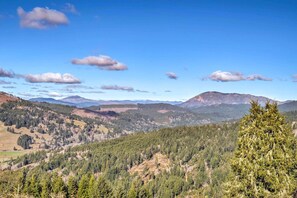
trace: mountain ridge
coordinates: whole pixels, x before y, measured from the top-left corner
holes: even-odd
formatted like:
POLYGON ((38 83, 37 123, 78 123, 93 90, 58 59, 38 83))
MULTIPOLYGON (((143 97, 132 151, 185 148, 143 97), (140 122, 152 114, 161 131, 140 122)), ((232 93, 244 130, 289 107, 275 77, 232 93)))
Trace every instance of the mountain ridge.
POLYGON ((56 104, 62 104, 71 106, 82 107, 98 106, 103 105, 108 105, 127 104, 150 104, 163 103, 175 105, 182 103, 181 101, 172 101, 152 100, 97 100, 89 99, 76 95, 75 96, 71 96, 64 98, 60 99, 48 98, 41 98, 43 97, 37 98, 33 98, 29 99, 29 101, 36 102, 46 102, 56 104))
POLYGON ((223 104, 249 104, 253 100, 257 101, 262 105, 266 103, 268 101, 273 102, 280 103, 279 101, 271 99, 267 97, 261 96, 257 96, 249 94, 229 93, 225 93, 214 91, 207 91, 209 92, 204 92, 198 95, 191 98, 185 102, 183 102, 180 106, 188 108, 206 106, 218 105, 223 104))

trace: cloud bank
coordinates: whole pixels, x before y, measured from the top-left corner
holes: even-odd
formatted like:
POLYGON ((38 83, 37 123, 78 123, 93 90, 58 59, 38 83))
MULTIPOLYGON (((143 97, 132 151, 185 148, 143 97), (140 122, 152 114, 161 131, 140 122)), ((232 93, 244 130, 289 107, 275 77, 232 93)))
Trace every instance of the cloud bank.
POLYGON ((220 82, 245 81, 245 80, 250 81, 260 80, 263 81, 272 81, 272 79, 270 78, 268 78, 258 74, 254 74, 246 77, 242 73, 238 72, 226 72, 218 70, 209 75, 206 79, 211 79, 209 80, 220 82))
POLYGON ((115 60, 108 56, 102 55, 98 55, 100 56, 90 56, 80 59, 73 59, 71 62, 76 65, 86 65, 95 66, 99 68, 104 70, 117 71, 127 70, 128 68, 127 66, 115 60))
POLYGON ((20 19, 20 23, 21 27, 27 28, 40 29, 48 29, 46 28, 62 25, 66 25, 69 23, 68 19, 65 14, 56 10, 51 9, 47 8, 35 7, 32 11, 26 12, 22 7, 18 7, 20 8, 17 8, 17 13, 20 19))
POLYGON ((80 80, 72 75, 67 73, 63 74, 57 73, 44 73, 42 74, 29 74, 24 76, 24 77, 27 82, 34 83, 48 83, 65 84, 80 84, 81 82, 80 80))

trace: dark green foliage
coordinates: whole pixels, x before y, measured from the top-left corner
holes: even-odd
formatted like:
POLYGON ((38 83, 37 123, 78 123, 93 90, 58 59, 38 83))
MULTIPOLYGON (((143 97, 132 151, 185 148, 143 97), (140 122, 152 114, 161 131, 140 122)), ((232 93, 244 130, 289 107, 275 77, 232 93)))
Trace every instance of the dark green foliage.
POLYGON ((77 194, 78 188, 77 182, 73 176, 71 176, 68 181, 68 185, 67 183, 68 189, 68 197, 71 198, 75 198, 77 194))
POLYGON ((40 184, 41 182, 41 198, 48 198, 52 197, 50 195, 52 191, 52 189, 50 177, 49 175, 44 175, 44 176, 41 181, 40 184))
POLYGON ((112 197, 113 193, 113 191, 110 185, 106 180, 104 177, 99 177, 97 181, 95 183, 95 190, 96 194, 95 194, 94 198, 98 198, 100 197, 105 198, 112 197))
POLYGON ((33 138, 30 136, 26 134, 22 135, 18 138, 17 143, 18 145, 25 149, 29 149, 30 148, 30 144, 34 143, 33 142, 33 138))
POLYGON ((78 194, 77 192, 78 197, 83 198, 88 198, 89 196, 89 179, 88 175, 83 175, 79 183, 78 190, 78 194))
POLYGON ((296 159, 297 147, 296 140, 293 135, 291 127, 285 122, 285 118, 278 112, 277 105, 267 103, 265 107, 262 107, 253 101, 250 111, 250 114, 246 115, 241 121, 237 146, 232 164, 233 176, 227 184, 227 195, 230 197, 290 197, 296 189, 296 180, 297 158, 296 159))
POLYGON ((67 194, 67 189, 62 178, 56 174, 54 175, 53 176, 53 182, 52 186, 53 192, 54 194, 59 195, 57 194, 64 196, 67 194))
POLYGON ((242 118, 246 113, 248 113, 250 106, 251 105, 245 104, 218 104, 220 105, 204 106, 196 108, 192 108, 191 110, 196 113, 204 117, 204 119, 209 119, 212 121, 218 122, 222 121, 238 119, 242 118))

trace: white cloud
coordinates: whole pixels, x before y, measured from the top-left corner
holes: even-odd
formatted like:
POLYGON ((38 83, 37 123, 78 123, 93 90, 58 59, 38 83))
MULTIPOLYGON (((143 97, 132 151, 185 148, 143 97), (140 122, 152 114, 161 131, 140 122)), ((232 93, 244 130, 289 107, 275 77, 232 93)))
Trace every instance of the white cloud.
POLYGON ((32 11, 28 12, 27 12, 21 7, 17 8, 17 13, 20 18, 20 23, 21 27, 27 28, 44 29, 55 26, 62 25, 66 25, 69 23, 68 19, 65 14, 59 11, 47 8, 35 7, 32 11))
POLYGON ((81 82, 80 80, 72 75, 67 73, 63 74, 57 73, 44 73, 42 74, 29 74, 24 76, 24 77, 27 82, 34 83, 49 83, 66 84, 80 84, 81 82))
POLYGON ((293 75, 293 81, 296 82, 297 82, 297 74, 293 75))
POLYGON ((178 78, 177 75, 173 72, 167 72, 166 74, 168 78, 176 80, 178 78))
POLYGON ((251 81, 257 80, 266 81, 270 81, 273 79, 265 77, 258 74, 254 74, 247 77, 245 77, 242 73, 238 72, 226 72, 218 70, 218 71, 213 72, 209 77, 206 78, 208 79, 219 82, 244 81, 244 80, 251 81))
POLYGON ((243 74, 235 72, 225 72, 218 70, 220 71, 216 71, 212 73, 209 77, 209 79, 213 80, 214 81, 224 82, 233 81, 238 81, 245 80, 244 76, 243 75, 243 74))
POLYGON ((132 87, 125 86, 111 85, 104 85, 100 87, 102 88, 100 89, 107 90, 118 90, 123 91, 134 92, 134 88, 132 87))
POLYGON ((120 63, 108 56, 102 55, 98 55, 100 56, 90 56, 80 59, 74 59, 72 60, 72 64, 79 65, 86 65, 95 66, 101 69, 106 70, 112 70, 117 71, 126 70, 128 69, 127 66, 121 63, 120 63))
POLYGON ((47 95, 51 97, 62 97, 63 95, 57 92, 49 92, 47 95))

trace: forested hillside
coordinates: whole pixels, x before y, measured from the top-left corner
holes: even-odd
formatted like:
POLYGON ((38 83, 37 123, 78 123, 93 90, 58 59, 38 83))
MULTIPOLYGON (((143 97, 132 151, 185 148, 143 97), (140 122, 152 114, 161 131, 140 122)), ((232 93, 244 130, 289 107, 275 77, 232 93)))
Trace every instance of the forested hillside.
POLYGON ((3 194, 16 193, 32 195, 37 197, 42 195, 45 191, 55 194, 61 193, 71 198, 71 194, 87 192, 104 181, 107 191, 117 197, 134 197, 130 194, 135 194, 141 197, 172 197, 180 195, 197 194, 203 196, 217 197, 222 196, 222 184, 227 177, 229 170, 228 160, 233 152, 236 138, 237 122, 228 124, 210 125, 191 127, 180 127, 172 129, 162 129, 158 131, 149 133, 140 133, 100 143, 92 143, 48 153, 42 152, 21 157, 11 161, 10 165, 17 170, 13 171, 7 170, 1 173, 0 190, 3 194), (58 188, 57 180, 61 181, 58 188))
MULTIPOLYGON (((111 126, 109 130, 105 130, 105 125, 100 120, 85 118, 71 114, 73 108, 68 106, 48 104, 46 103, 34 103, 23 100, 19 100, 17 101, 7 102, 2 104, 0 108, 0 120, 3 124, 2 129, 4 134, 9 138, 9 135, 18 137, 18 146, 15 146, 14 150, 21 149, 30 149, 31 145, 38 149, 58 148, 66 145, 90 142, 95 140, 106 139, 107 136, 113 136, 113 132, 111 126)), ((6 146, 6 149, 13 149, 6 146)))

